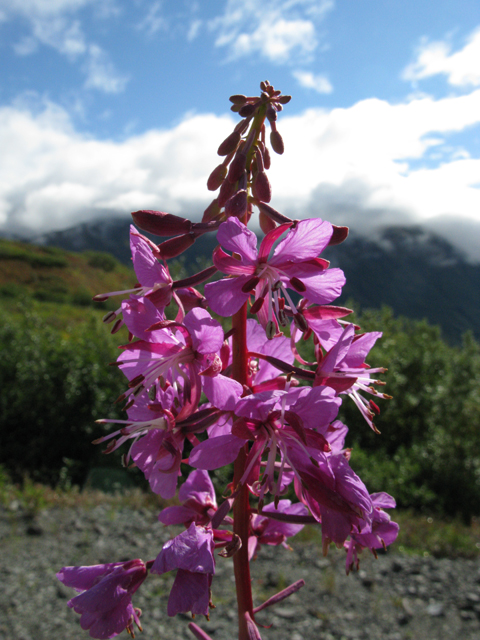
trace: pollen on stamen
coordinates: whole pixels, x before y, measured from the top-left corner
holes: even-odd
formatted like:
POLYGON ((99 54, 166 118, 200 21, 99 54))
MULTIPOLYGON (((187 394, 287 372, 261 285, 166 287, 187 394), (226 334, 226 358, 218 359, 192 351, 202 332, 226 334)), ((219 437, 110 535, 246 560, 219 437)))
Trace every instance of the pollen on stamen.
POLYGON ((114 311, 108 311, 110 312, 106 313, 102 319, 102 322, 107 324, 113 321, 116 317, 116 312, 114 311))
POLYGON ((249 312, 253 315, 257 314, 260 310, 264 304, 265 298, 261 297, 263 298, 258 298, 251 307, 249 312))
POLYGON ((267 322, 266 327, 265 329, 267 338, 270 340, 274 338, 277 332, 276 327, 274 322, 270 320, 270 321, 267 322))

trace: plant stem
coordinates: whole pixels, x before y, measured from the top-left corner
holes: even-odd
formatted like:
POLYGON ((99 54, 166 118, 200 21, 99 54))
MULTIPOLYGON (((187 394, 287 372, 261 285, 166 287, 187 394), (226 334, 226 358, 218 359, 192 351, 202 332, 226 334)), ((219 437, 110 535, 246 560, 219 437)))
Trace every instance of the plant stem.
MULTIPOLYGON (((235 534, 239 536, 242 544, 240 549, 233 557, 236 588, 239 625, 239 640, 249 640, 249 635, 245 613, 249 614, 253 620, 253 603, 251 587, 250 566, 248 555, 248 538, 251 513, 249 499, 249 492, 248 485, 243 485, 233 507, 234 521, 233 530, 235 534)), ((242 307, 232 318, 232 378, 244 385, 248 384, 247 369, 248 364, 246 332, 247 322, 247 302, 242 307)), ((262 105, 259 109, 252 122, 250 132, 255 132, 254 140, 247 154, 246 168, 248 172, 255 150, 255 145, 260 135, 265 120, 266 110, 266 105, 262 105)), ((233 488, 236 489, 244 473, 249 447, 247 442, 238 454, 234 466, 233 488)), ((249 222, 246 214, 242 221, 245 225, 249 222)))
MULTIPOLYGON (((245 615, 246 611, 253 617, 253 605, 251 587, 250 568, 248 556, 248 538, 250 515, 249 493, 248 486, 244 484, 234 504, 234 523, 233 530, 241 539, 242 545, 240 549, 233 557, 239 621, 239 640, 249 640, 248 632, 245 615)), ((232 377, 243 385, 247 383, 247 356, 246 333, 247 303, 232 317, 232 327, 234 331, 232 338, 232 377)), ((248 443, 239 453, 234 465, 234 476, 233 483, 235 489, 244 473, 248 449, 248 443)))

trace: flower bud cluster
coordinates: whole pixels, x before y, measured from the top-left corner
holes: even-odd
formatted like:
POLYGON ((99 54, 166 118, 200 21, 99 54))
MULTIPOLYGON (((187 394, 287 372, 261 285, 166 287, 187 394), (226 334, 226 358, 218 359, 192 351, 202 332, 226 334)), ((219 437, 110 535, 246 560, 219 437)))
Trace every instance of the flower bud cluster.
MULTIPOLYGON (((359 327, 345 320, 351 310, 331 304, 340 296, 345 280, 343 272, 319 256, 326 246, 344 241, 349 230, 319 219, 291 220, 270 206, 271 190, 265 171, 271 164, 265 141, 265 119, 271 123, 270 145, 279 154, 284 146, 276 127, 277 114, 290 99, 264 81, 260 97, 232 96, 232 109, 243 118, 218 149, 225 160, 209 176, 207 187, 220 192, 201 224, 162 212, 136 211, 133 221, 144 230, 171 238, 157 246, 131 226, 130 243, 138 285, 129 291, 98 295, 97 300, 120 294, 126 296, 119 309, 106 315, 116 331, 125 324, 129 337, 115 363, 127 380, 119 399, 126 412, 125 420, 99 420, 100 424, 116 423, 116 430, 95 440, 106 445, 105 454, 122 449, 124 466, 140 469, 154 493, 167 500, 177 497, 179 503, 163 509, 158 519, 166 525, 184 525, 185 530, 165 544, 153 560, 61 569, 58 579, 82 592, 69 602, 93 637, 108 638, 126 628, 133 636, 133 622, 139 627, 139 610, 133 608, 131 597, 150 573, 177 572, 167 605, 168 616, 189 612, 209 616, 217 557, 234 559, 239 600, 248 604, 239 610, 240 636, 261 638, 254 615, 304 586, 297 582, 259 606, 248 605, 249 565, 266 545, 284 546, 307 523, 320 525, 324 554, 332 543, 346 550, 346 572, 358 566, 361 549, 377 550, 393 542, 399 529, 384 510, 396 505, 388 494, 371 494, 350 466, 350 449, 344 445, 348 429, 338 418, 339 407, 347 397, 356 404, 371 429, 380 410, 373 399, 390 397, 377 390, 383 368, 370 368, 365 361, 380 332, 358 333, 359 327), (172 281, 167 261, 206 231, 216 231, 218 243, 211 267, 182 281, 172 281), (209 472, 234 463, 236 472, 219 505, 209 472), (253 205, 258 207, 264 235, 261 243, 247 225, 253 205), (308 363, 296 347, 299 340, 312 339, 314 359, 308 363), (206 284, 203 294, 193 288, 211 278, 218 270, 225 277, 206 284), (232 328, 227 330, 211 313, 234 320, 232 328), (175 320, 166 318, 166 307, 176 306, 175 320), (185 480, 181 477, 186 463, 191 469, 185 480)), ((196 624, 189 627, 198 638, 209 638, 196 624)))

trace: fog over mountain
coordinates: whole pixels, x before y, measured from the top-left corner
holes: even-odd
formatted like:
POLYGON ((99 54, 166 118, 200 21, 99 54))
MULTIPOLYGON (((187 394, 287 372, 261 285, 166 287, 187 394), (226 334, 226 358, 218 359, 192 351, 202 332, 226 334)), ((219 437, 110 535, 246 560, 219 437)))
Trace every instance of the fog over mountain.
MULTIPOLYGON (((440 325, 446 337, 457 344, 466 330, 472 330, 480 340, 480 264, 471 262, 466 254, 443 237, 432 232, 427 227, 398 225, 378 228, 368 236, 353 230, 345 242, 337 247, 328 247, 322 255, 331 261, 331 266, 343 268, 347 278, 340 304, 352 299, 363 308, 377 308, 384 304, 390 306, 396 314, 418 319, 426 318, 431 323, 440 325)), ((111 217, 81 224, 63 231, 49 233, 34 238, 34 242, 75 251, 90 250, 107 251, 126 264, 131 264, 128 234, 130 219, 111 217)), ((194 265, 198 256, 208 259, 216 245, 214 234, 201 237, 185 254, 185 266, 194 265)))

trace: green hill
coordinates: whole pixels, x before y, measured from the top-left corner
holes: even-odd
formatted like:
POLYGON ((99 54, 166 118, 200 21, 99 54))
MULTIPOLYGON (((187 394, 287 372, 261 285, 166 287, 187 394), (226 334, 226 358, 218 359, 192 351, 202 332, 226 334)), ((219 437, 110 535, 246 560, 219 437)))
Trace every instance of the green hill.
MULTIPOLYGON (((54 247, 46 247, 0 239, 0 299, 5 303, 9 300, 30 297, 38 301, 85 306, 94 305, 101 309, 108 308, 92 302, 92 297, 98 293, 131 288, 135 283, 134 271, 123 265, 108 253, 89 251, 81 253, 70 252, 54 247)), ((111 302, 109 307, 116 304, 111 302)))

